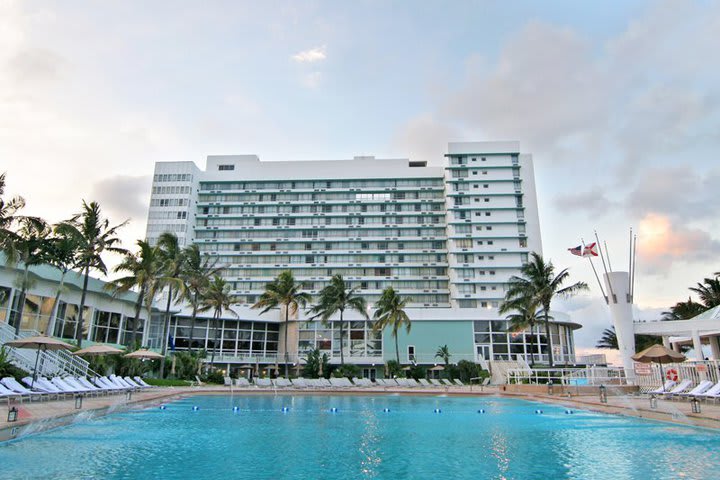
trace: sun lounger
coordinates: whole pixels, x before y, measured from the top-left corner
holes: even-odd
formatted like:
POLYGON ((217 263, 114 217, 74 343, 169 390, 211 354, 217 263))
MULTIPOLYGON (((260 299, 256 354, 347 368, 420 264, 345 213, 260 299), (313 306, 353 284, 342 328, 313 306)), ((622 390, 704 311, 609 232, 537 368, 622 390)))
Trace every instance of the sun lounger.
POLYGON ((705 400, 712 399, 713 401, 720 400, 720 382, 719 382, 713 386, 706 391, 702 393, 697 395, 698 398, 707 399, 705 400))
POLYGON ((141 385, 128 376, 124 376, 126 377, 123 377, 124 381, 130 385, 135 388, 142 389, 149 388, 142 385, 141 385))
POLYGON ((111 382, 105 377, 96 377, 91 380, 99 387, 103 389, 116 391, 125 390, 124 388, 118 386, 111 382))
POLYGON ((400 386, 398 379, 384 379, 383 382, 385 387, 396 387, 400 386))
POLYGON ((712 381, 705 380, 701 382, 695 387, 691 390, 687 392, 681 392, 675 395, 683 397, 688 397, 697 395, 701 394, 710 389, 713 385, 712 381))
POLYGON ((316 380, 318 384, 321 388, 325 388, 332 387, 332 385, 328 379, 324 378, 320 378, 316 380))
POLYGON ((86 388, 90 389, 94 388, 100 391, 106 392, 107 394, 109 389, 103 388, 94 384, 84 377, 75 377, 76 382, 82 386, 86 388))
POLYGON ((444 385, 449 386, 455 386, 455 384, 448 379, 442 379, 441 381, 444 385))
POLYGON ((300 377, 301 378, 292 379, 291 382, 293 387, 296 388, 304 389, 309 387, 309 386, 304 378, 300 377))
POLYGON ((232 386, 233 384, 232 378, 228 376, 225 376, 224 379, 224 386, 232 386))
POLYGON ((290 381, 286 378, 282 377, 278 377, 272 381, 273 385, 278 388, 285 388, 292 387, 292 385, 290 381))
POLYGON ((266 388, 273 387, 273 385, 270 378, 255 378, 254 383, 259 387, 266 388))
POLYGON ((236 379, 235 380, 235 386, 240 387, 250 387, 251 385, 247 378, 243 377, 236 379))
POLYGON ((136 376, 132 378, 140 385, 147 388, 152 388, 152 385, 147 384, 140 376, 136 376))
POLYGON ((443 387, 444 385, 437 379, 429 379, 429 382, 434 386, 443 387))
POLYGON ((90 391, 87 389, 78 389, 68 384, 59 377, 55 377, 48 381, 50 382, 59 389, 65 393, 73 394, 82 393, 86 393, 90 391))
POLYGON ((33 391, 27 388, 22 385, 13 377, 4 377, 0 382, 5 387, 9 390, 13 392, 24 396, 28 396, 32 399, 33 395, 37 398, 42 398, 43 393, 41 392, 33 391))
POLYGON ((458 379, 454 379, 453 382, 454 382, 456 386, 465 386, 465 385, 462 381, 458 379))
POLYGON ((4 386, 5 385, 0 384, 0 397, 9 398, 22 398, 23 394, 18 393, 11 390, 4 386))
POLYGON ((372 387, 373 385, 372 381, 370 379, 364 378, 353 378, 353 382, 356 386, 365 388, 372 387))
POLYGON ((109 378, 113 383, 124 388, 133 389, 135 389, 140 388, 135 385, 131 384, 121 377, 120 377, 113 374, 109 376, 109 378))
POLYGON ((685 379, 677 385, 671 390, 667 392, 666 391, 666 395, 676 395, 682 392, 687 390, 692 384, 691 380, 685 379))
POLYGON ((344 377, 339 377, 341 378, 330 378, 329 381, 332 386, 336 388, 349 388, 354 386, 354 385, 348 378, 344 377))
POLYGON ((86 385, 82 384, 79 379, 71 376, 65 376, 62 380, 70 386, 79 390, 86 390, 90 394, 98 395, 103 394, 107 394, 106 390, 99 389, 99 388, 90 384, 86 385))
POLYGON ((421 386, 421 385, 418 381, 413 378, 408 378, 407 380, 406 378, 407 384, 407 386, 412 388, 421 386))
POLYGON ((430 387, 434 386, 427 380, 425 379, 418 379, 417 381, 419 382, 421 386, 426 387, 430 387))
POLYGON ((28 376, 23 378, 22 382, 35 391, 58 396, 61 395, 67 395, 68 393, 61 390, 50 382, 45 379, 41 377, 36 378, 34 383, 32 377, 28 376))
POLYGON ((647 394, 665 394, 677 384, 674 380, 667 380, 664 384, 664 385, 654 390, 648 391, 647 394))

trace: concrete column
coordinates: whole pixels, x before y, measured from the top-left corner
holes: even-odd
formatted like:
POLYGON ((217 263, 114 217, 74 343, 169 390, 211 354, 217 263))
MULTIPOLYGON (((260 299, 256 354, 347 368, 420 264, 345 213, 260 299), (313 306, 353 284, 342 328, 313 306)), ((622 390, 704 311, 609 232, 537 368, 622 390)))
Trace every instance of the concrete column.
POLYGON ((695 359, 703 362, 704 358, 702 350, 702 345, 699 333, 697 330, 692 330, 692 336, 693 346, 695 353, 695 359))
POLYGON ((716 336, 712 336, 708 338, 710 343, 711 349, 711 354, 713 359, 717 361, 718 360, 720 360, 720 337, 716 336))
POLYGON ((678 353, 681 353, 681 348, 679 344, 680 343, 674 342, 671 345, 672 350, 678 353))
POLYGON ((632 301, 629 294, 629 276, 627 272, 611 272, 603 276, 609 300, 609 307, 617 337, 619 349, 626 377, 630 384, 634 384, 634 362, 631 357, 635 354, 635 344, 632 305, 632 301))
POLYGON ((662 338, 662 342, 664 347, 670 349, 672 348, 668 336, 663 336, 662 338))

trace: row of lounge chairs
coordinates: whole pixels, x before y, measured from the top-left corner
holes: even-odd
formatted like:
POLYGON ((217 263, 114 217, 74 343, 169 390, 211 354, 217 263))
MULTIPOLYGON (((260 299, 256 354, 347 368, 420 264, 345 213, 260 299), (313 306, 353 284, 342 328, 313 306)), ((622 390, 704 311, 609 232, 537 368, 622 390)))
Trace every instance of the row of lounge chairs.
POLYGON ((716 401, 720 399, 720 382, 715 383, 709 380, 705 380, 694 386, 690 380, 686 379, 678 383, 672 380, 667 380, 663 386, 649 392, 647 394, 656 395, 663 395, 671 399, 679 399, 695 397, 699 399, 716 401))
POLYGON ((97 396, 152 388, 138 376, 133 378, 111 375, 89 379, 82 377, 55 377, 51 379, 39 377, 34 380, 29 376, 22 379, 24 386, 13 377, 0 378, 0 398, 39 400, 71 395, 86 395, 97 396))
POLYGON ((237 387, 282 388, 297 388, 301 389, 312 388, 387 388, 391 387, 416 388, 438 388, 461 387, 466 385, 458 379, 451 381, 447 379, 438 380, 434 379, 427 380, 423 379, 416 380, 411 378, 381 379, 372 380, 365 378, 353 378, 352 381, 346 377, 325 379, 326 378, 312 379, 301 378, 291 379, 280 377, 274 379, 262 378, 256 378, 252 383, 245 378, 241 378, 233 380, 226 376, 225 383, 226 387, 231 384, 237 387))

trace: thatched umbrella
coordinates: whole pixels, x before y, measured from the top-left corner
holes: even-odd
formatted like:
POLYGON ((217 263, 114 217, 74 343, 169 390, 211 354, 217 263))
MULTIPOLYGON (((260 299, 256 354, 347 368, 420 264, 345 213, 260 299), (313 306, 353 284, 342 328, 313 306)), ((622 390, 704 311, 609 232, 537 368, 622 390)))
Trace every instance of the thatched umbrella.
POLYGON ((145 349, 141 349, 136 351, 129 353, 124 356, 127 358, 150 359, 160 359, 164 356, 156 352, 145 349))
POLYGON ((656 362, 660 365, 661 382, 663 390, 665 385, 663 369, 662 366, 663 362, 667 363, 682 362, 687 358, 683 355, 659 344, 656 344, 632 356, 632 359, 641 363, 649 363, 656 362))
POLYGON ((41 351, 46 351, 65 350, 74 348, 74 346, 55 338, 43 335, 30 337, 20 338, 15 340, 9 341, 3 345, 16 348, 30 348, 37 349, 37 352, 35 366, 33 372, 31 387, 32 388, 37 377, 37 368, 41 351))
POLYGON ((97 344, 81 349, 72 353, 75 355, 90 356, 112 355, 124 353, 124 351, 110 345, 102 344, 97 344))

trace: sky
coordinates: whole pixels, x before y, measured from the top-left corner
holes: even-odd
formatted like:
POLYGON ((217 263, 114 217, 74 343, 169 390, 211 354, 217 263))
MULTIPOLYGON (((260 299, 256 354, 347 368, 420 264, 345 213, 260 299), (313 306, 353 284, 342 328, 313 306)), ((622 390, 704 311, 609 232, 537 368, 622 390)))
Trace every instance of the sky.
POLYGON ((639 234, 636 285, 637 318, 650 320, 689 295, 687 288, 720 269, 720 217, 715 210, 720 182, 720 62, 720 1, 579 1, 286 1, 29 1, 0 0, 0 171, 8 172, 8 193, 24 195, 28 212, 57 222, 80 210, 81 199, 98 201, 114 223, 131 220, 121 234, 127 247, 143 237, 154 161, 193 161, 203 168, 207 154, 257 154, 262 160, 337 159, 362 155, 423 160, 439 165, 450 141, 518 140, 534 156, 544 256, 591 286, 591 292, 556 304, 585 327, 575 334, 578 346, 588 350, 611 321, 587 262, 566 252, 597 232, 608 245, 615 270, 626 269, 629 228, 639 234))

